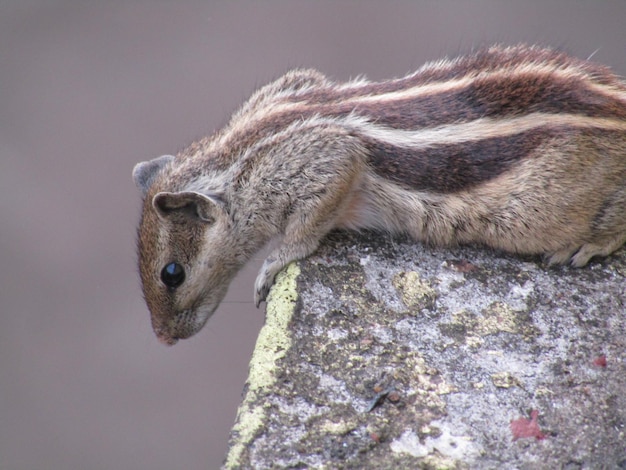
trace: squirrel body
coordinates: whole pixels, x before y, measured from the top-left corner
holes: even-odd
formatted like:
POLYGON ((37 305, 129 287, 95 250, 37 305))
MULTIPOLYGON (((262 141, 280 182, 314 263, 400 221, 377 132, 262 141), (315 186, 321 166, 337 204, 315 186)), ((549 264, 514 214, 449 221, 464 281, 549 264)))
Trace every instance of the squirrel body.
POLYGON ((602 66, 548 49, 523 45, 511 47, 495 46, 460 58, 429 63, 406 77, 374 83, 363 78, 338 85, 314 70, 294 70, 254 93, 221 131, 191 144, 175 156, 166 156, 136 165, 133 178, 145 197, 138 235, 139 263, 143 289, 157 336, 168 345, 197 333, 216 309, 238 270, 272 238, 280 241, 265 261, 256 280, 254 298, 257 305, 265 298, 277 273, 290 262, 312 254, 331 229, 368 229, 407 234, 416 240, 435 245, 477 243, 508 252, 545 255, 551 263, 584 266, 592 256, 608 256, 626 241, 626 83, 602 66))

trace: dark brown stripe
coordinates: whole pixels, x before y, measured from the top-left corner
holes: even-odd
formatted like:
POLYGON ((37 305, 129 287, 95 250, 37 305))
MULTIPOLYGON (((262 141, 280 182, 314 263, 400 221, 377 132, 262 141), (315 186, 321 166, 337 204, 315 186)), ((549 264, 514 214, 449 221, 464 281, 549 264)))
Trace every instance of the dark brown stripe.
POLYGON ((366 117, 373 123, 399 129, 416 129, 470 121, 483 117, 500 117, 519 116, 533 113, 562 114, 576 114, 591 117, 608 117, 626 119, 626 107, 623 102, 609 96, 598 93, 588 87, 586 82, 577 78, 563 78, 533 72, 509 77, 493 77, 472 81, 468 86, 456 91, 449 91, 399 100, 368 102, 358 104, 338 102, 320 105, 316 103, 306 106, 309 113, 330 116, 345 116, 352 113, 366 117))
POLYGON ((565 78, 552 75, 529 72, 525 74, 501 79, 486 79, 473 81, 470 86, 457 94, 454 100, 465 104, 475 112, 490 117, 527 114, 537 112, 545 113, 578 114, 591 117, 599 117, 626 118, 626 106, 615 98, 599 93, 590 88, 586 81, 575 77, 565 78))
POLYGON ((382 177, 414 190, 425 190, 441 193, 451 193, 470 188, 497 177, 527 156, 548 138, 558 135, 559 130, 541 128, 511 136, 487 139, 478 141, 444 145, 428 149, 416 150, 393 146, 377 141, 370 140, 368 146, 370 153, 369 162, 375 173, 382 177))

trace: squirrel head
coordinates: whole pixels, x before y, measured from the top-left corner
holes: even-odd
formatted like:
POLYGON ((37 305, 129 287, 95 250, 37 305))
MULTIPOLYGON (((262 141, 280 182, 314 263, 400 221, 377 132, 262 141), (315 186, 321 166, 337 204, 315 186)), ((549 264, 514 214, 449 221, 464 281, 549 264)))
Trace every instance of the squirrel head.
POLYGON ((238 267, 229 256, 228 238, 227 234, 230 224, 226 201, 222 195, 215 193, 206 194, 201 192, 176 189, 176 159, 169 155, 136 165, 133 171, 133 178, 144 198, 142 217, 138 232, 138 247, 139 267, 144 297, 151 313, 152 326, 160 341, 170 345, 181 339, 190 337, 201 329, 225 296, 228 286, 238 267))

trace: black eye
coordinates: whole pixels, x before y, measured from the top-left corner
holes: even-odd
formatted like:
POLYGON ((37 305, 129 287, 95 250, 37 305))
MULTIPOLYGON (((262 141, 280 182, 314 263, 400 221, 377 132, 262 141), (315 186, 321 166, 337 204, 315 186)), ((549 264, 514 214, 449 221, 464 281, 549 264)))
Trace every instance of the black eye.
POLYGON ((161 274, 161 279, 164 284, 169 288, 173 289, 181 285, 185 279, 185 272, 183 267, 179 263, 173 262, 168 264, 162 269, 161 274))

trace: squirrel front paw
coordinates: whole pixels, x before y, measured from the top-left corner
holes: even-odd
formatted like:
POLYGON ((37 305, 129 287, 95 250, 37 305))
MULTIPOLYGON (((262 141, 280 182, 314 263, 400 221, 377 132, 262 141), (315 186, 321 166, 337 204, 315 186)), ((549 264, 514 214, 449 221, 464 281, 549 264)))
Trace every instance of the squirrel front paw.
POLYGON ((271 258, 267 258, 264 262, 255 281, 254 300, 256 307, 258 308, 261 302, 266 300, 269 291, 274 282, 275 277, 281 267, 277 261, 271 258))

